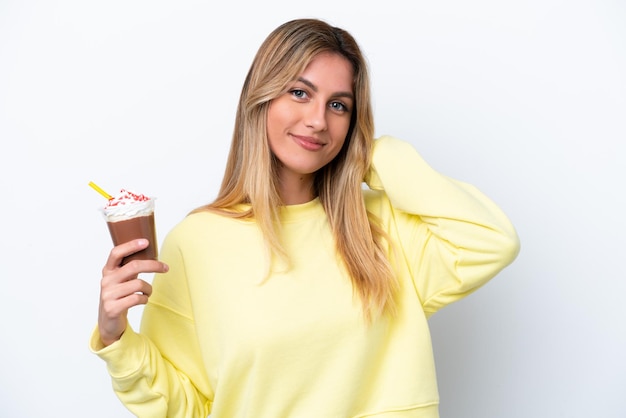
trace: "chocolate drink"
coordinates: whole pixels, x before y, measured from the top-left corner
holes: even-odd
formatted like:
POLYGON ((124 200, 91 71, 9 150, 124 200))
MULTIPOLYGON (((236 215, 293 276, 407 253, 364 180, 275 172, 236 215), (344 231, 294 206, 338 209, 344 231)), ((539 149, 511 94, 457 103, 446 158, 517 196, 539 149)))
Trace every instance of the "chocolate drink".
POLYGON ((140 251, 125 257, 122 262, 122 266, 132 260, 138 259, 141 260, 152 259, 156 260, 158 256, 154 212, 149 215, 135 217, 130 219, 113 222, 107 221, 107 223, 114 245, 118 245, 135 239, 142 238, 148 239, 150 243, 148 247, 140 251))

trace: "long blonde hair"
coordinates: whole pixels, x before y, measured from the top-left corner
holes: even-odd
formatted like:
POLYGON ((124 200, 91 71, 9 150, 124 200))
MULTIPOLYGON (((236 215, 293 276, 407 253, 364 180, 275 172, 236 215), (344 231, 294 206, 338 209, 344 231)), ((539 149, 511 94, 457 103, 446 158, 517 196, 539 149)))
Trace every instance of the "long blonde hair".
POLYGON ((376 220, 366 210, 362 194, 362 183, 371 161, 374 129, 367 64, 354 38, 346 31, 316 19, 296 19, 283 24, 270 33, 257 52, 244 83, 239 101, 230 151, 219 194, 213 202, 194 211, 214 211, 230 217, 254 219, 262 232, 271 254, 284 260, 288 258, 279 238, 279 214, 282 203, 277 186, 277 161, 270 149, 267 134, 267 113, 270 102, 286 92, 287 87, 299 76, 314 57, 323 52, 339 53, 352 64, 354 71, 353 87, 355 95, 355 103, 349 130, 343 147, 336 158, 316 173, 314 185, 332 228, 337 250, 352 280, 354 292, 360 298, 366 318, 370 319, 379 314, 394 311, 394 295, 397 283, 386 255, 386 247, 390 245, 376 220), (248 210, 235 210, 242 204, 248 204, 248 210))

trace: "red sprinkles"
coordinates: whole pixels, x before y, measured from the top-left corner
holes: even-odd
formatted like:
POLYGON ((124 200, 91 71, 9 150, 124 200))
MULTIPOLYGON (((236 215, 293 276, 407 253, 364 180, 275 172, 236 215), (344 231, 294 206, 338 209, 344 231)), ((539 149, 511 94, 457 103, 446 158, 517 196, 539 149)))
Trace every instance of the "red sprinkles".
POLYGON ((138 202, 142 202, 150 200, 150 198, 142 194, 135 193, 125 189, 121 189, 119 194, 110 200, 107 206, 111 207, 113 206, 124 205, 130 203, 138 202))

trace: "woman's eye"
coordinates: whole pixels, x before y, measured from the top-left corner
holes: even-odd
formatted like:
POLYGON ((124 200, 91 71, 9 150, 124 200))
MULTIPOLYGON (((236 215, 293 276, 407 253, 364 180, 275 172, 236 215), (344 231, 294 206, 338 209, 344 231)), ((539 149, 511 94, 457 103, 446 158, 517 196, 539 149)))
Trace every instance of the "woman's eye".
POLYGON ((297 89, 293 89, 292 91, 291 89, 291 94, 295 97, 301 99, 306 98, 307 95, 305 91, 303 90, 297 89))
POLYGON ((348 110, 347 106, 340 102, 332 102, 330 105, 331 108, 335 110, 343 112, 348 111, 348 110))

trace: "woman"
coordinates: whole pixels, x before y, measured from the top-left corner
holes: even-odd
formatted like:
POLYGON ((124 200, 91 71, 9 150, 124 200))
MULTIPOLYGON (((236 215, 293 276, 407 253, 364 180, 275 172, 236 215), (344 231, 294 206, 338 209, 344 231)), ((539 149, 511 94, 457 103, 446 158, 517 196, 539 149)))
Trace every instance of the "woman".
POLYGON ((135 261, 120 267, 122 258, 147 246, 141 239, 114 247, 103 270, 98 327, 91 338, 91 349, 106 361, 118 398, 139 417, 320 417, 438 417, 438 396, 427 318, 442 307, 473 292, 514 260, 520 247, 515 230, 497 206, 472 186, 447 178, 432 170, 409 144, 389 136, 375 139, 366 64, 355 40, 345 31, 315 19, 299 19, 282 24, 269 35, 256 55, 242 88, 228 164, 217 200, 192 212, 169 233, 161 248, 161 261, 135 261), (129 307, 146 303, 139 333, 127 325, 126 314, 129 307), (136 277, 141 272, 156 272, 152 286, 136 277))

